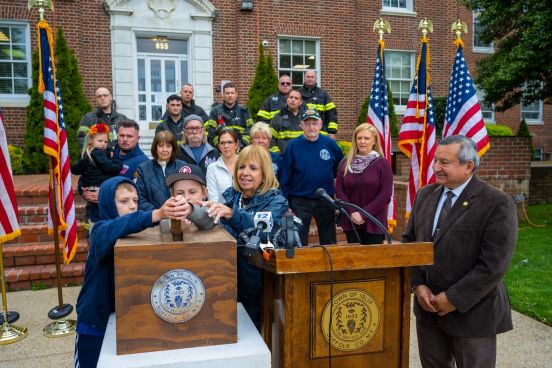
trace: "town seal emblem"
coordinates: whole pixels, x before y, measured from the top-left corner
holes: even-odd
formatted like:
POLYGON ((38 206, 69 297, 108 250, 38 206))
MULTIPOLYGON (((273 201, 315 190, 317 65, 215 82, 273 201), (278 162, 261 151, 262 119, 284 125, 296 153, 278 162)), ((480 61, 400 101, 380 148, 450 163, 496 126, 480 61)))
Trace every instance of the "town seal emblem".
POLYGON ((182 269, 177 269, 166 272, 158 279, 153 286, 151 292, 151 304, 153 309, 157 316, 166 321, 172 323, 181 323, 189 320, 198 314, 202 308, 205 300, 205 289, 199 277, 192 272, 182 269))
MULTIPOLYGON (((333 315, 331 329, 331 346, 342 351, 353 351, 361 348, 368 344, 373 338, 377 332, 380 326, 381 317, 380 308, 375 299, 371 294, 363 290, 357 289, 347 289, 335 295, 333 299, 333 315)), ((321 319, 321 328, 326 341, 329 341, 330 303, 329 301, 324 308, 321 319)))

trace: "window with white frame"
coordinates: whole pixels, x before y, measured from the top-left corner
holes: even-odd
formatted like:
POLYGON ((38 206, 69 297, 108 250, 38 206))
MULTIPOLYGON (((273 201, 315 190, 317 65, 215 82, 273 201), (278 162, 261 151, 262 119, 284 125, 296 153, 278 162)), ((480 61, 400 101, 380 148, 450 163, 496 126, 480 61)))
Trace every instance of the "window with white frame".
POLYGON ((27 23, 19 22, 10 22, 0 21, 0 98, 3 102, 14 98, 23 97, 28 98, 28 91, 31 81, 31 62, 29 34, 29 28, 27 23))
POLYGON ((483 52, 488 53, 494 51, 492 43, 485 43, 481 41, 480 36, 483 32, 483 28, 479 20, 480 11, 474 11, 473 14, 473 52, 483 52))
POLYGON ((526 124, 542 124, 543 120, 542 106, 542 101, 538 100, 528 104, 521 104, 521 118, 526 120, 526 124))
POLYGON ((494 123, 495 121, 494 112, 495 114, 495 109, 494 104, 489 104, 484 102, 485 94, 483 90, 477 89, 476 92, 477 97, 480 105, 481 111, 483 118, 486 123, 494 123))
POLYGON ((320 78, 319 68, 319 41, 315 39, 285 38, 280 38, 278 44, 278 68, 279 76, 286 74, 290 76, 294 87, 299 87, 303 85, 304 71, 311 69, 317 71, 317 77, 320 78))
POLYGON ((385 59, 386 78, 389 84, 393 97, 393 102, 396 107, 406 107, 408 100, 411 86, 415 72, 415 55, 413 52, 393 51, 386 50, 384 55, 385 59))
POLYGON ((382 0, 382 11, 399 12, 412 12, 413 10, 413 0, 382 0))

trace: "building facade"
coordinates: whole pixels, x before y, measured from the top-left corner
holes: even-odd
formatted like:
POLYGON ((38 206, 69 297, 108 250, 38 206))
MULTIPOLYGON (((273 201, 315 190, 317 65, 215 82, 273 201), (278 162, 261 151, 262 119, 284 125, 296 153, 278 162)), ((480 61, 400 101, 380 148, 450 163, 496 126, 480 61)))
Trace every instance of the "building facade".
MULTIPOLYGON (((75 51, 87 96, 92 103, 95 88, 105 86, 112 90, 119 111, 139 122, 142 129, 151 129, 164 113, 166 96, 179 91, 180 84, 190 83, 195 87, 196 103, 209 111, 212 103, 220 100, 220 86, 225 80, 237 83, 240 102, 245 104, 248 90, 254 78, 259 40, 266 40, 279 74, 290 74, 294 85, 302 85, 304 69, 315 69, 318 73, 318 84, 331 94, 339 112, 339 139, 350 139, 363 101, 370 90, 377 46, 377 35, 372 28, 376 19, 382 17, 390 22, 393 31, 385 36, 387 78, 392 88, 396 111, 399 116, 404 112, 415 69, 421 35, 417 26, 424 17, 433 21, 434 32, 430 34, 431 62, 430 71, 434 97, 446 96, 455 50, 450 30, 452 22, 459 18, 468 24, 469 33, 464 36, 465 54, 471 73, 475 73, 476 61, 493 51, 492 45, 483 44, 477 37, 478 25, 477 14, 467 9, 458 1, 448 0, 441 2, 410 0, 353 1, 345 0, 305 0, 300 2, 284 0, 89 0, 56 0, 54 12, 46 11, 46 18, 52 28, 62 27, 70 47, 75 51)), ((25 127, 25 108, 30 100, 26 92, 31 83, 31 53, 36 47, 36 30, 37 10, 27 11, 27 0, 3 0, 0 4, 0 100, 9 143, 22 146, 25 127)), ((495 112, 492 106, 483 106, 484 117, 489 122, 508 125, 516 132, 521 118, 525 118, 533 135, 534 147, 552 153, 552 107, 541 103, 535 103, 528 106, 518 106, 502 113, 495 112)))

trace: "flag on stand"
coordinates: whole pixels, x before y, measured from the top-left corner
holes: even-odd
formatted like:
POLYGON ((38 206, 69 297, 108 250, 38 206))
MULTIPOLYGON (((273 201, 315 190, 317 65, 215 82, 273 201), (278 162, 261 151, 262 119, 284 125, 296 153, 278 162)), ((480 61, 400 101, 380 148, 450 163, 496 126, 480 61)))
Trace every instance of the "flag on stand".
POLYGON ((443 138, 453 135, 463 135, 471 139, 476 143, 479 156, 482 156, 490 147, 490 141, 487 132, 474 86, 465 60, 463 56, 463 43, 460 38, 454 41, 454 45, 457 46, 457 50, 452 70, 446 109, 445 122, 443 132, 443 138))
MULTIPOLYGON (((64 243, 63 247, 64 263, 69 263, 75 255, 77 244, 77 225, 75 215, 75 210, 67 138, 64 122, 61 92, 58 86, 56 75, 53 51, 53 36, 49 26, 45 20, 41 20, 38 24, 39 68, 39 92, 43 93, 44 107, 44 152, 49 155, 52 165, 53 177, 49 179, 54 182, 55 197, 57 218, 52 219, 53 208, 49 207, 48 220, 49 233, 53 232, 53 220, 57 221, 58 227, 61 232, 64 243)), ((48 196, 52 197, 54 193, 50 192, 48 196)))
MULTIPOLYGON (((388 97, 385 73, 385 68, 383 52, 384 48, 384 40, 379 40, 373 81, 367 115, 367 123, 372 125, 377 129, 382 150, 385 157, 391 166, 391 142, 390 125, 388 103, 388 97)), ((388 224, 389 232, 392 233, 396 223, 395 201, 393 188, 391 199, 388 208, 388 224)))
POLYGON ((21 235, 18 220, 18 209, 16 201, 10 158, 8 148, 7 139, 1 115, 0 116, 0 201, 1 205, 0 210, 0 244, 11 240, 21 235))
POLYGON ((435 120, 433 109, 432 95, 428 70, 430 65, 428 39, 424 37, 421 41, 421 50, 417 65, 416 76, 413 83, 399 135, 398 146, 404 154, 410 158, 411 164, 406 204, 406 217, 409 217, 417 191, 422 187, 436 181, 432 166, 436 145, 435 120))

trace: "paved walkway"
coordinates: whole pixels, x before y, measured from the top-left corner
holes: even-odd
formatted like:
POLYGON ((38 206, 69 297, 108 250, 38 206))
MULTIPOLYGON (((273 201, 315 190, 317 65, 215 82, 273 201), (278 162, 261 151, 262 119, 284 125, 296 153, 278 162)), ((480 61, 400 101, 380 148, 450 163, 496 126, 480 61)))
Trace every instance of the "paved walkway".
MULTIPOLYGON (((62 338, 44 338, 41 331, 49 322, 47 314, 50 309, 57 304, 57 289, 53 288, 45 290, 12 292, 8 293, 8 303, 9 309, 18 311, 21 315, 19 323, 26 326, 29 330, 29 337, 15 344, 0 346, 0 368, 59 368, 72 367, 72 358, 74 346, 74 335, 62 338)), ((514 330, 504 334, 499 335, 497 367, 502 368, 515 368, 552 367, 552 327, 546 326, 514 311, 514 330)), ((410 368, 420 368, 417 352, 417 343, 412 319, 410 368)), ((75 305, 80 287, 68 287, 63 289, 64 295, 64 302, 75 305)), ((75 319, 74 313, 70 316, 75 319)))

